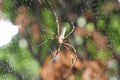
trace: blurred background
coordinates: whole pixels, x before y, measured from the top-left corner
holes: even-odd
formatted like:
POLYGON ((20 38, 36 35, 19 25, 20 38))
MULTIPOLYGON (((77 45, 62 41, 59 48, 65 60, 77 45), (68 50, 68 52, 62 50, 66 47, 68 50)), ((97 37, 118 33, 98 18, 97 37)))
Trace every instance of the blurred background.
POLYGON ((120 0, 0 0, 0 80, 120 80, 120 28, 119 30, 120 24, 120 0), (56 12, 58 19, 60 27, 60 32, 63 27, 67 28, 65 35, 67 35, 72 29, 71 21, 75 25, 75 30, 66 41, 73 45, 77 52, 75 55, 71 47, 68 51, 65 47, 62 47, 60 51, 52 63, 49 62, 53 59, 53 55, 56 51, 58 47, 57 39, 56 41, 55 37, 57 36, 57 28, 56 19, 54 14, 54 10, 56 12), (76 54, 78 57, 76 62, 68 76, 67 74, 71 67, 71 60, 70 51, 74 57, 76 54))

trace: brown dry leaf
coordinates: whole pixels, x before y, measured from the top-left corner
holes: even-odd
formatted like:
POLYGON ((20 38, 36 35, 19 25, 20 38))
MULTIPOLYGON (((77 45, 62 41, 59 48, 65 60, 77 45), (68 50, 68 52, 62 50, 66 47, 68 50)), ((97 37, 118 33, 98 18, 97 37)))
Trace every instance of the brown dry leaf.
MULTIPOLYGON (((43 65, 42 69, 40 71, 40 75, 42 78, 42 80, 75 80, 76 78, 75 74, 73 74, 72 70, 71 73, 67 76, 68 77, 64 79, 64 76, 68 73, 71 66, 70 62, 71 60, 71 58, 68 52, 67 53, 63 53, 61 50, 60 52, 53 63, 49 64, 52 58, 50 57, 52 56, 48 56, 43 65)), ((81 80, 108 80, 106 76, 105 77, 106 66, 100 63, 100 61, 92 61, 85 59, 84 58, 81 62, 79 59, 77 59, 76 64, 75 63, 74 68, 78 69, 76 70, 81 70, 83 71, 82 76, 83 79, 81 80)))
POLYGON ((75 30, 75 35, 77 35, 81 37, 85 36, 89 36, 93 38, 96 44, 96 47, 101 49, 105 49, 107 44, 107 37, 103 35, 99 34, 101 33, 95 30, 92 32, 88 31, 85 27, 77 27, 76 32, 75 30))
POLYGON ((25 27, 27 27, 27 25, 31 23, 32 19, 32 17, 27 15, 27 8, 24 6, 22 6, 18 8, 17 11, 17 16, 15 20, 15 24, 20 25, 19 27, 19 31, 22 35, 23 33, 24 35, 25 27))
MULTIPOLYGON (((40 74, 43 80, 64 80, 62 79, 67 80, 75 80, 75 76, 71 70, 71 73, 67 76, 68 77, 64 79, 64 78, 66 75, 66 73, 67 75, 69 71, 71 66, 71 55, 70 57, 69 53, 63 53, 61 50, 57 56, 56 55, 55 61, 49 64, 49 62, 50 62, 52 58, 49 56, 47 58, 45 61, 45 62, 40 72, 40 74)), ((82 64, 80 60, 79 59, 76 61, 76 65, 75 63, 74 68, 81 68, 82 64)))
POLYGON ((97 31, 94 31, 92 34, 92 36, 94 40, 96 43, 97 48, 104 49, 106 48, 107 42, 107 37, 106 37, 102 35, 97 31))
POLYGON ((25 6, 21 6, 17 9, 17 13, 22 14, 26 13, 27 12, 27 8, 25 6))
POLYGON ((25 26, 29 24, 31 22, 32 18, 29 16, 26 15, 28 14, 20 14, 16 17, 15 22, 16 24, 20 24, 25 26))
POLYGON ((107 80, 109 79, 105 76, 106 66, 101 64, 99 61, 84 61, 86 67, 84 72, 83 73, 83 80, 107 80))
POLYGON ((77 27, 77 29, 75 31, 75 35, 77 35, 81 37, 90 35, 92 33, 90 32, 84 27, 77 27))
POLYGON ((39 26, 37 23, 34 23, 32 26, 31 31, 32 29, 32 35, 34 39, 38 42, 40 41, 40 36, 39 29, 40 31, 39 26))
POLYGON ((89 21, 94 22, 94 13, 90 10, 89 10, 85 12, 86 19, 89 21))
MULTIPOLYGON (((72 70, 71 72, 66 79, 64 79, 64 77, 68 72, 71 66, 71 57, 69 53, 69 51, 64 52, 62 51, 61 50, 55 59, 55 61, 53 63, 49 64, 49 62, 50 62, 52 58, 49 55, 48 57, 44 63, 44 64, 40 72, 40 74, 43 80, 64 80, 62 79, 66 80, 75 80, 76 77, 75 74, 74 75, 72 70)), ((103 65, 98 61, 91 61, 83 58, 82 62, 80 59, 77 59, 76 64, 75 63, 74 68, 78 69, 76 70, 82 70, 83 68, 83 73, 81 74, 83 74, 82 78, 83 76, 83 80, 108 80, 106 76, 105 75, 105 71, 106 69, 104 65, 103 65)), ((107 43, 107 41, 106 37, 102 35, 97 31, 94 30, 93 32, 89 32, 86 28, 78 27, 75 32, 76 35, 83 36, 88 36, 92 37, 95 41, 97 47, 101 49, 101 48, 105 48, 107 43)))

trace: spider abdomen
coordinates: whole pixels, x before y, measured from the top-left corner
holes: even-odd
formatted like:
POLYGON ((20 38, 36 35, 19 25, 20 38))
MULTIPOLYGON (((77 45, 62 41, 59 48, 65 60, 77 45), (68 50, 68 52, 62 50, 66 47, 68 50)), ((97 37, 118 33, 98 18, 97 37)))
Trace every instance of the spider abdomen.
POLYGON ((59 37, 58 39, 58 43, 61 44, 65 43, 64 42, 63 39, 59 37))

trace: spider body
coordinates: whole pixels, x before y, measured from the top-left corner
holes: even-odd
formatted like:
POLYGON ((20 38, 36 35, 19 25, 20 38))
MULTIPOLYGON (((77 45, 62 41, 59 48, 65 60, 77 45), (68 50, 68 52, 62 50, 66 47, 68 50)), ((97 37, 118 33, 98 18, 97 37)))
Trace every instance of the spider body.
POLYGON ((64 39, 63 39, 58 36, 56 38, 58 42, 59 45, 62 45, 64 43, 64 39))
POLYGON ((59 35, 57 36, 56 37, 57 40, 59 45, 62 45, 64 42, 65 37, 63 36, 65 36, 66 28, 65 26, 62 30, 62 31, 60 35, 59 37, 59 35))

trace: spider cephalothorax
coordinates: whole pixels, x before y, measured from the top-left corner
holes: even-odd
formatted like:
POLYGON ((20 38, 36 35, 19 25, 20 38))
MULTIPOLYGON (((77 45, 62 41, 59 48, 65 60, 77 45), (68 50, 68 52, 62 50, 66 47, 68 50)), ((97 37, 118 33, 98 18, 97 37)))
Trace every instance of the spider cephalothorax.
POLYGON ((62 30, 61 34, 57 36, 56 37, 57 40, 59 45, 62 45, 64 42, 65 37, 63 36, 65 36, 66 28, 65 26, 62 30))

